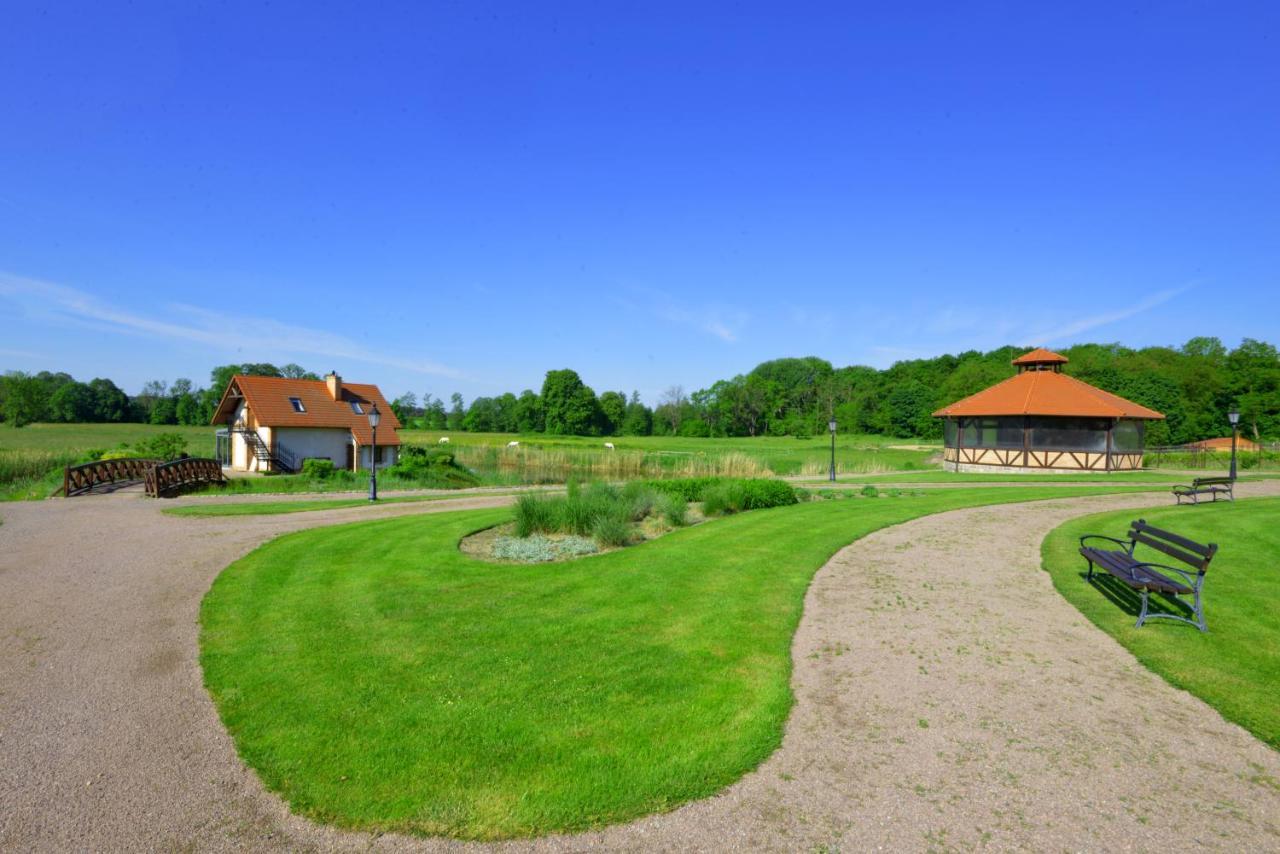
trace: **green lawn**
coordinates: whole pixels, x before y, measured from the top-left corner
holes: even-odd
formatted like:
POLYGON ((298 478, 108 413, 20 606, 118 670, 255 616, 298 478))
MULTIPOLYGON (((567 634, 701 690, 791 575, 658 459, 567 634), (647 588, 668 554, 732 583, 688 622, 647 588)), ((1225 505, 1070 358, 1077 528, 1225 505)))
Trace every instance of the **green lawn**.
POLYGON ((713 794, 759 764, 777 747, 792 701, 790 648, 806 589, 815 571, 840 547, 881 527, 957 507, 1134 490, 1130 487, 1032 488, 945 490, 907 497, 812 503, 727 517, 627 549, 563 564, 514 567, 473 561, 456 548, 461 536, 511 518, 509 509, 406 517, 317 529, 280 537, 233 564, 218 577, 202 606, 201 660, 207 685, 243 759, 299 813, 343 826, 486 839, 578 830, 626 820, 713 794))
MULTIPOLYGON (((212 502, 165 509, 163 514, 184 517, 203 517, 288 514, 302 512, 372 506, 367 498, 352 498, 264 502, 212 502)), ((447 500, 456 500, 461 496, 453 495, 435 495, 431 496, 395 496, 379 498, 377 505, 447 500)), ((484 492, 484 496, 513 494, 506 492, 484 492)))
MULTIPOLYGON (((1053 531, 1042 546, 1044 564, 1061 594, 1095 624, 1132 652, 1141 662, 1174 685, 1190 691, 1274 747, 1280 748, 1280 566, 1280 499, 1271 498, 1143 511, 1140 518, 1200 542, 1216 542, 1220 548, 1207 573, 1204 590, 1205 612, 1209 633, 1202 634, 1189 624, 1157 620, 1135 629, 1138 599, 1126 588, 1103 576, 1098 587, 1085 581, 1086 564, 1078 553, 1078 536, 1088 532, 1123 537, 1135 514, 1131 511, 1102 514, 1074 520, 1053 531)), ((1162 554, 1152 551, 1150 560, 1169 562, 1162 554)))
MULTIPOLYGON (((1156 484, 1189 483, 1194 476, 1226 476, 1226 471, 1218 472, 1209 471, 1196 475, 1190 475, 1180 472, 1152 470, 1106 473, 1033 474, 948 472, 938 469, 926 471, 893 472, 868 475, 837 476, 837 484, 860 484, 883 482, 894 483, 999 483, 1042 484, 1082 482, 1095 483, 1151 483, 1156 484)), ((830 482, 823 478, 795 481, 801 485, 819 485, 830 482)), ((1241 475, 1238 480, 1258 480, 1268 476, 1264 475, 1241 475)))

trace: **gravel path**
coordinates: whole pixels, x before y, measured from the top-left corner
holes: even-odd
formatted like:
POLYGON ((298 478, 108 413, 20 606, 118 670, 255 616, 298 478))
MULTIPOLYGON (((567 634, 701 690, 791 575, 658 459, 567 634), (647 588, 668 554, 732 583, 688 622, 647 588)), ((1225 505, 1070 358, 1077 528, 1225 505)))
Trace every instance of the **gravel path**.
MULTIPOLYGON (((1104 509, 1168 505, 1165 495, 1119 495, 962 510, 928 517, 877 532, 838 553, 816 576, 794 644, 796 704, 781 748, 762 767, 716 797, 600 833, 507 844, 500 848, 554 850, 897 849, 1157 849, 1280 850, 1280 756, 1197 700, 1151 674, 1057 595, 1039 565, 1039 542, 1049 530, 1072 516, 1104 509)), ((155 502, 121 495, 0 507, 0 850, 474 848, 450 842, 340 832, 297 819, 240 764, 201 683, 196 647, 198 603, 217 573, 230 561, 278 533, 335 521, 494 506, 512 499, 498 496, 279 516, 194 519, 162 516, 155 502)), ((1241 494, 1276 494, 1280 484, 1240 484, 1241 494)))

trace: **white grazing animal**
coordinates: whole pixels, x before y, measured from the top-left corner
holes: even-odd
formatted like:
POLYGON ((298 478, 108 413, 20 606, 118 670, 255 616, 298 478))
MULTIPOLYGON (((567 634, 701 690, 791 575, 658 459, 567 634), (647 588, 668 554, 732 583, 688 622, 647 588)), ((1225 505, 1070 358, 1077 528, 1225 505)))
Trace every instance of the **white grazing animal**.
POLYGON ((606 442, 603 446, 610 450, 614 450, 615 448, 614 444, 611 442, 606 442))
POLYGON ((443 436, 438 439, 438 444, 449 444, 450 440, 448 436, 443 436))
POLYGON ((508 448, 518 447, 520 442, 516 441, 510 441, 507 445, 508 448))

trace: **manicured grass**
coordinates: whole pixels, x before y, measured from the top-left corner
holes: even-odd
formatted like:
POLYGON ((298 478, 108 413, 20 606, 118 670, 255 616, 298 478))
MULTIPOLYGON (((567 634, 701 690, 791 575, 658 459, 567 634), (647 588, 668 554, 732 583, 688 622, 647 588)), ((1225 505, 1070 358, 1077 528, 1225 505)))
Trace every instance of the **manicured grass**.
MULTIPOLYGON (((1086 617, 1132 652, 1142 663, 1176 686, 1190 691, 1274 747, 1280 748, 1280 573, 1280 499, 1272 498, 1213 504, 1100 514, 1071 521, 1052 532, 1042 546, 1044 564, 1056 588, 1086 617), (1089 532, 1124 537, 1128 523, 1137 517, 1200 542, 1216 542, 1220 548, 1205 577, 1204 598, 1208 633, 1203 634, 1191 626, 1171 621, 1150 621, 1140 629, 1134 628, 1139 600, 1128 588, 1096 574, 1097 586, 1086 581, 1086 564, 1078 553, 1078 536, 1089 532)), ((1161 553, 1149 550, 1150 560, 1170 563, 1161 553)), ((1153 599, 1153 606, 1170 607, 1166 599, 1153 599)))
MULTIPOLYGON (((167 515, 186 517, 206 517, 260 515, 274 515, 312 511, 374 506, 366 498, 353 498, 266 502, 223 502, 168 508, 161 511, 167 515)), ((431 496, 395 496, 379 498, 377 505, 430 501, 456 500, 462 496, 455 495, 435 495, 431 496)), ((483 497, 513 494, 508 492, 483 492, 483 497)))
MULTIPOLYGON (((1082 482, 1093 483, 1147 483, 1160 484, 1189 483, 1193 477, 1226 476, 1226 472, 1207 471, 1192 476, 1182 472, 1152 470, 1106 473, 1038 474, 1031 475, 1017 474, 951 472, 936 469, 927 471, 881 473, 866 475, 837 476, 837 484, 894 483, 969 483, 973 484, 992 483, 1043 484, 1082 482)), ((829 481, 817 478, 794 481, 801 485, 820 485, 829 481)), ((1241 475, 1238 481, 1262 479, 1266 475, 1241 475)))
POLYGON ((215 582, 202 607, 201 660, 207 685, 243 759, 302 815, 344 826, 486 839, 578 830, 618 822, 710 795, 755 767, 777 747, 792 700, 790 647, 808 585, 815 571, 839 548, 876 529, 934 512, 978 505, 1125 491, 1124 487, 1034 488, 950 490, 899 498, 821 502, 745 513, 666 535, 645 545, 562 564, 519 567, 478 562, 457 550, 460 537, 511 518, 511 510, 465 512, 367 522, 301 532, 276 539, 230 566, 215 582))

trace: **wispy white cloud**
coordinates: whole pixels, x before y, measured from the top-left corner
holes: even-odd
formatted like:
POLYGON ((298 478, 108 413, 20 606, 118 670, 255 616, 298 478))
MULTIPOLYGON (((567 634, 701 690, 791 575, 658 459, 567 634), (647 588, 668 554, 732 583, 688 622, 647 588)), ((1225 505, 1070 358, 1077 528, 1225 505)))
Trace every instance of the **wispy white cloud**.
POLYGON ((167 305, 167 316, 143 314, 120 308, 83 291, 63 285, 0 272, 0 295, 11 297, 31 316, 59 322, 80 324, 119 334, 201 343, 231 353, 264 353, 319 355, 387 366, 422 374, 463 379, 463 374, 454 368, 432 361, 406 358, 373 350, 350 338, 325 331, 242 315, 233 315, 196 306, 177 304, 167 305))
POLYGON ((1191 289, 1195 285, 1189 284, 1181 287, 1162 290, 1129 306, 1087 315, 1039 332, 1024 336, 1023 340, 1027 343, 1041 345, 1070 338, 1093 329, 1109 325, 1149 311, 1177 297, 1191 289))
POLYGON ((8 348, 0 348, 0 356, 13 358, 43 360, 48 360, 48 355, 25 350, 8 348))
POLYGON ((654 316, 673 324, 692 328, 725 342, 730 343, 738 341, 742 331, 749 321, 749 316, 744 310, 722 305, 692 305, 662 291, 649 288, 631 288, 654 316))

